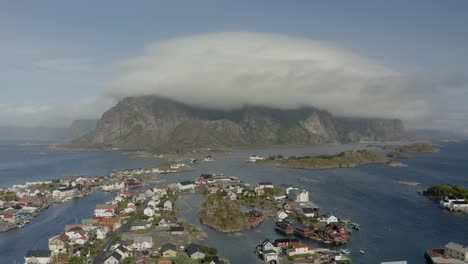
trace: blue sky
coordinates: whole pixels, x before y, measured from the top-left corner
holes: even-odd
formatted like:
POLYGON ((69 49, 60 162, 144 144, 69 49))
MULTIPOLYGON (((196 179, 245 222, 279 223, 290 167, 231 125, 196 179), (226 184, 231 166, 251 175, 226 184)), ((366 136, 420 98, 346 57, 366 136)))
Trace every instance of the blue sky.
MULTIPOLYGON (((455 124, 465 119, 468 108, 464 106, 468 68, 468 15, 468 1, 448 1, 166 1, 3 1, 0 5, 0 77, 2 94, 0 101, 0 124, 37 125, 65 125, 70 118, 98 116, 104 108, 80 109, 80 105, 93 102, 119 78, 117 68, 123 62, 144 54, 144 49, 153 43, 175 38, 230 31, 243 32, 269 33, 314 40, 364 57, 368 60, 405 74, 422 74, 430 76, 436 81, 456 83, 455 88, 437 87, 440 107, 444 109, 445 116, 437 116, 443 126, 447 125, 454 129, 465 129, 465 125, 455 124), (68 115, 50 114, 62 110, 68 115)), ((415 126, 430 127, 439 126, 426 120, 411 120, 415 126)))

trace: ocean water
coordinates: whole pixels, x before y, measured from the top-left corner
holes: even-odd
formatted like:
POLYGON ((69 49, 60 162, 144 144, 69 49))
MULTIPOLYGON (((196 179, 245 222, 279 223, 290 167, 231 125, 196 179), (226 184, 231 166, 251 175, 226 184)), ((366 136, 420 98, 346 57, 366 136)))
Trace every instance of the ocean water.
MULTIPOLYGON (((444 246, 449 240, 468 245, 468 215, 449 212, 439 208, 436 203, 420 195, 416 191, 434 184, 445 183, 461 184, 468 187, 468 157, 465 153, 468 143, 448 143, 441 146, 441 152, 432 154, 414 154, 409 158, 400 160, 410 166, 403 168, 394 168, 379 164, 372 164, 349 168, 318 170, 310 170, 279 168, 266 164, 252 164, 244 162, 250 154, 266 155, 271 154, 332 154, 347 149, 364 148, 360 145, 348 145, 293 148, 237 149, 231 152, 216 154, 216 161, 197 164, 194 170, 178 174, 160 175, 169 182, 196 179, 200 173, 220 173, 240 177, 243 181, 254 184, 260 181, 271 181, 275 184, 293 184, 309 191, 310 198, 324 210, 329 211, 342 218, 348 218, 361 224, 361 230, 353 233, 350 243, 346 245, 352 252, 353 263, 379 263, 383 261, 406 260, 410 263, 425 263, 424 256, 425 249, 444 246), (419 182, 423 185, 416 187, 400 185, 397 181, 412 181, 419 182), (300 177, 315 179, 320 183, 299 182, 300 177), (365 255, 358 254, 361 249, 366 251, 365 255)), ((0 146, 0 176, 1 186, 9 185, 35 179, 45 179, 71 173, 81 173, 91 175, 103 175, 116 168, 146 166, 159 160, 133 159, 118 152, 91 152, 69 153, 52 151, 39 157, 32 157, 27 156, 37 147, 0 146)), ((22 229, 0 234, 0 263, 20 263, 27 249, 47 248, 47 238, 60 232, 66 223, 72 223, 91 214, 95 203, 106 201, 112 198, 112 194, 97 192, 89 196, 68 204, 55 205, 22 229)), ((210 236, 201 243, 217 247, 220 254, 230 259, 232 263, 256 263, 254 252, 255 245, 266 239, 274 239, 282 237, 273 230, 274 219, 267 220, 257 228, 230 234, 224 234, 200 224, 196 216, 203 197, 196 195, 181 196, 177 204, 182 210, 181 218, 203 228, 210 236)), ((305 241, 316 247, 327 247, 315 241, 305 241)))

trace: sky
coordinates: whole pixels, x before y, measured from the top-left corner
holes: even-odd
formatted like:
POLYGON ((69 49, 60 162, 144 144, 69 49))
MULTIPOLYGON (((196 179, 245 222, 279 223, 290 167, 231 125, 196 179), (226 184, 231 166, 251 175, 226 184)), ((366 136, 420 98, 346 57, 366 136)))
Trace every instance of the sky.
POLYGON ((377 1, 114 1, 16 1, 0 1, 0 125, 31 126, 68 126, 74 119, 96 118, 123 97, 150 94, 157 94, 188 103, 217 108, 235 108, 247 104, 259 104, 283 108, 292 108, 305 105, 326 109, 337 115, 373 117, 401 118, 409 128, 443 129, 468 133, 468 47, 468 1, 377 1))

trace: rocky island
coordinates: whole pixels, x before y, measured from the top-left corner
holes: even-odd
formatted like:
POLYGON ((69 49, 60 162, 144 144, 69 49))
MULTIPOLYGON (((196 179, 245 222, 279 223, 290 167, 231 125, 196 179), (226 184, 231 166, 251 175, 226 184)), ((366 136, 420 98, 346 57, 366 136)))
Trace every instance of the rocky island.
POLYGON ((365 150, 348 150, 335 155, 306 156, 293 156, 285 157, 280 155, 276 156, 270 156, 258 163, 271 163, 278 166, 292 168, 315 169, 341 168, 344 167, 354 167, 362 164, 373 163, 387 163, 392 160, 373 151, 364 149, 365 150))
POLYGON ((429 143, 411 143, 413 144, 401 145, 378 145, 376 146, 389 151, 390 151, 387 155, 388 157, 393 158, 405 158, 409 157, 409 153, 435 153, 441 151, 433 145, 429 143))

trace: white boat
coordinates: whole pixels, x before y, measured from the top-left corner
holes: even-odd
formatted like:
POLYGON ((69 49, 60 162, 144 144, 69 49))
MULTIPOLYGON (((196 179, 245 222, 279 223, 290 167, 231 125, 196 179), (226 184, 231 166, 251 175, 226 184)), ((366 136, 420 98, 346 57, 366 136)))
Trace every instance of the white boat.
POLYGON ((343 254, 349 254, 352 252, 348 249, 342 249, 339 251, 343 254))
POLYGON ((19 226, 17 227, 21 228, 25 226, 25 225, 26 224, 22 223, 17 225, 19 226))
POLYGON ((265 157, 262 157, 257 155, 253 155, 249 157, 248 162, 255 163, 258 161, 263 160, 265 160, 265 157))
POLYGON ((365 254, 365 251, 364 250, 360 250, 361 255, 362 254, 365 254))

